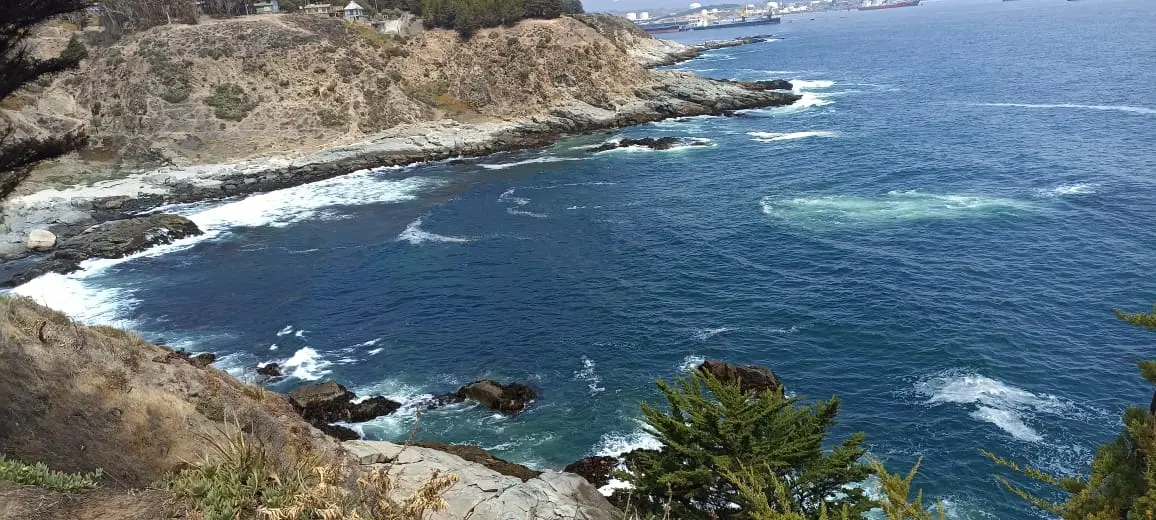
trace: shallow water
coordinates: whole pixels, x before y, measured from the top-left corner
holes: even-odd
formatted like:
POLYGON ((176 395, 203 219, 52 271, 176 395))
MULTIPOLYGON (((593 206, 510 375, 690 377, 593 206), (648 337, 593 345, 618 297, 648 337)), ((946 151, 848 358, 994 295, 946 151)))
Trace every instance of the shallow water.
MULTIPOLYGON (((257 362, 280 361, 293 375, 276 388, 334 377, 360 393, 382 393, 401 399, 445 391, 482 377, 530 382, 543 394, 531 411, 512 419, 462 405, 425 414, 420 428, 423 438, 476 443, 514 461, 556 468, 587 454, 616 452, 648 442, 637 424, 639 400, 656 398, 653 378, 670 378, 708 357, 769 365, 798 396, 843 398, 840 432, 866 431, 873 454, 902 470, 923 455, 920 486, 947 501, 954 518, 1020 518, 1036 516, 990 479, 996 469, 976 452, 981 447, 1057 472, 1079 471, 1116 428, 1122 406, 1145 400, 1147 391, 1126 360, 1151 356, 1151 337, 1114 321, 1111 308, 1146 309, 1156 292, 1150 269, 1156 237, 1156 87, 1154 7, 1142 0, 934 3, 916 8, 787 19, 778 41, 723 50, 679 66, 714 78, 793 79, 805 99, 791 107, 747 111, 743 117, 669 121, 565 141, 545 150, 368 172, 234 202, 181 208, 209 233, 126 261, 101 261, 80 275, 44 277, 20 289, 85 319, 136 327, 157 342, 227 355, 220 365, 246 375, 257 362), (591 154, 587 148, 611 138, 669 136, 707 139, 709 144, 663 152, 628 150, 591 154)), ((361 426, 370 437, 403 438, 414 421, 406 413, 361 426)), ((679 36, 723 39, 723 30, 679 36)))

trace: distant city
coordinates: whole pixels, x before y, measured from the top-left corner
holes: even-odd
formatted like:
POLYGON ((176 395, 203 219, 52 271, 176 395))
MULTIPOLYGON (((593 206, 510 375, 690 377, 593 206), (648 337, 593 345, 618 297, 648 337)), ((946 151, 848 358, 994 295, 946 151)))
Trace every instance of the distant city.
POLYGON ((918 6, 922 0, 809 0, 792 2, 771 1, 762 5, 752 4, 718 4, 705 6, 696 2, 683 9, 659 9, 644 11, 620 11, 611 13, 626 17, 648 32, 661 33, 735 27, 739 26, 776 24, 781 22, 780 15, 808 13, 838 10, 874 10, 918 6))

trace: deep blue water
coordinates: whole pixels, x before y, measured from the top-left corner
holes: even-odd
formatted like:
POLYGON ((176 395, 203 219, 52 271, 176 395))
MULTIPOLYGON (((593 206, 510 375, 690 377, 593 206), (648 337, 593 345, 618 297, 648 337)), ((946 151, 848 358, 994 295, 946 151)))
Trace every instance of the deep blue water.
MULTIPOLYGON (((420 437, 478 444, 514 461, 555 469, 584 455, 641 444, 638 403, 657 398, 652 379, 674 377, 688 364, 706 357, 769 365, 797 396, 843 399, 840 432, 866 431, 872 454, 900 470, 924 456, 919 483, 930 495, 946 499, 954 518, 1025 518, 1037 516, 990 479, 997 470, 976 451, 982 447, 1059 473, 1083 470, 1097 445, 1113 436, 1123 406, 1146 401, 1148 391, 1127 360, 1152 357, 1152 337, 1115 321, 1110 309, 1145 310, 1156 298, 1152 269, 1156 230, 1156 6, 1146 0, 1021 1, 1017 2, 933 2, 918 8, 787 18, 778 41, 715 52, 678 67, 721 78, 801 80, 802 104, 729 118, 699 118, 568 140, 545 150, 362 174, 210 208, 184 208, 212 237, 124 262, 107 262, 78 277, 46 277, 22 289, 88 320, 121 323, 169 344, 228 355, 221 365, 240 373, 263 361, 295 362, 296 376, 275 387, 286 390, 312 377, 333 377, 361 393, 381 392, 400 398, 445 391, 481 377, 530 382, 542 391, 531 411, 510 419, 465 406, 425 414, 420 437), (666 152, 623 151, 592 155, 581 147, 615 137, 669 135, 709 139, 709 146, 666 152)), ((406 415, 364 425, 371 437, 403 438, 414 422, 406 415)), ((685 38, 721 38, 735 35, 709 30, 685 38)))

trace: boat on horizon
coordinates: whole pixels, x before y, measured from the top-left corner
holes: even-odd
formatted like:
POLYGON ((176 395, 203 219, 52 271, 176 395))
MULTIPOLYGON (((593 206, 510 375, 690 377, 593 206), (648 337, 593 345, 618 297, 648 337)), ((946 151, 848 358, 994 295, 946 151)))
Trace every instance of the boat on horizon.
POLYGON ((646 32, 651 34, 672 33, 681 32, 686 24, 683 22, 667 22, 665 23, 636 23, 637 26, 646 32))
POLYGON ((921 0, 904 0, 896 2, 870 3, 870 0, 869 2, 856 8, 860 11, 864 11, 895 8, 916 6, 920 5, 921 0))

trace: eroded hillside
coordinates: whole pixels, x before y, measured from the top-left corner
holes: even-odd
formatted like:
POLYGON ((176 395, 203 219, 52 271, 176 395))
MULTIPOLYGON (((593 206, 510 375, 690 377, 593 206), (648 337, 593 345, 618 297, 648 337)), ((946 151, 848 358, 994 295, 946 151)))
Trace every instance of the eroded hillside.
POLYGON ((484 122, 548 112, 551 107, 579 101, 608 109, 616 99, 652 82, 652 72, 644 69, 621 42, 608 39, 587 24, 572 18, 524 21, 513 27, 481 30, 469 41, 448 30, 424 31, 405 39, 374 32, 367 26, 308 16, 267 16, 158 27, 125 38, 110 46, 89 45, 90 56, 77 72, 58 77, 51 86, 27 96, 4 112, 30 133, 56 131, 86 123, 93 142, 79 156, 86 161, 126 166, 218 162, 260 155, 312 151, 337 144, 347 143, 401 124, 451 118, 465 122, 484 122))

